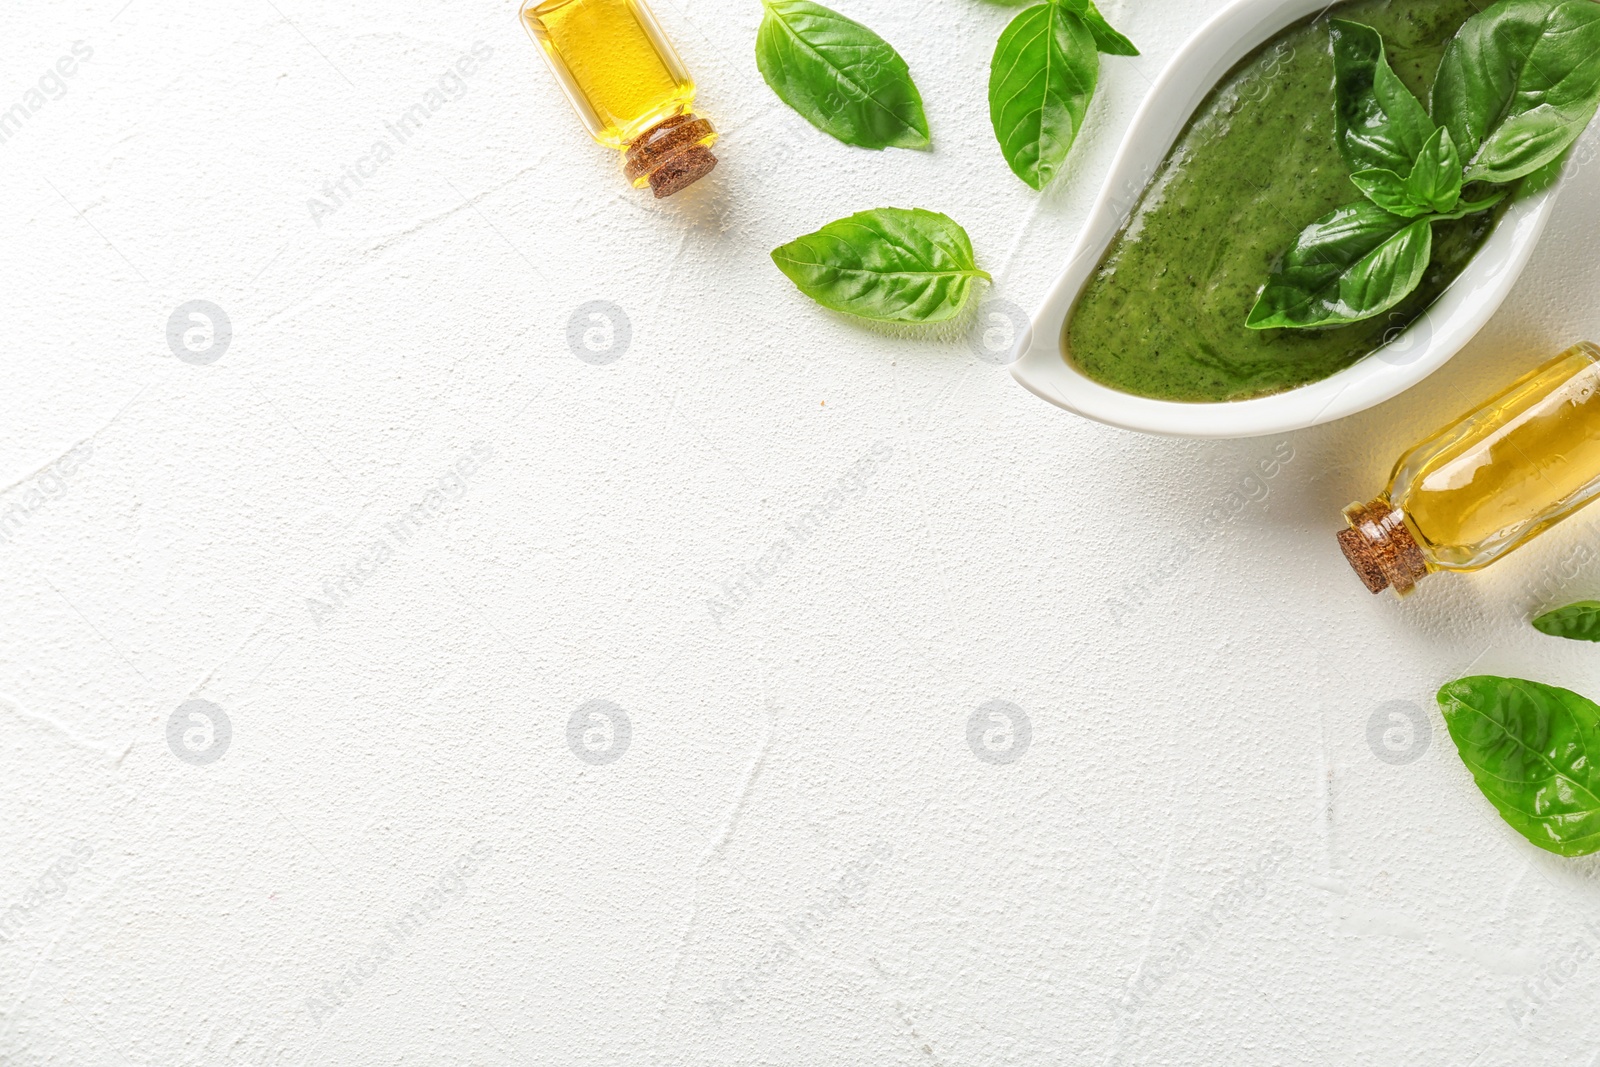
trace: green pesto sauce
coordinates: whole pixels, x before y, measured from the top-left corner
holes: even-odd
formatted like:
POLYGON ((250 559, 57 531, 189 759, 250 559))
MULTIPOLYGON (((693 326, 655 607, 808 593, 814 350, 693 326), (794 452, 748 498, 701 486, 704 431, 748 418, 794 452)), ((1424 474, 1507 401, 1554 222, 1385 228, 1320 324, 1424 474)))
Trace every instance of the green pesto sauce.
MULTIPOLYGON (((1228 401, 1271 394, 1330 376, 1380 347, 1385 335, 1408 324, 1435 300, 1466 265, 1500 217, 1497 210, 1434 226, 1433 256, 1419 289, 1389 313, 1359 323, 1319 330, 1250 330, 1243 325, 1259 291, 1300 230, 1337 207, 1360 199, 1336 141, 1333 62, 1326 18, 1295 24, 1242 61, 1216 86, 1191 118, 1076 304, 1064 334, 1066 356, 1082 373, 1112 388, 1152 398, 1196 402, 1228 401)), ((1471 0, 1356 0, 1336 6, 1334 15, 1373 26, 1382 34, 1392 67, 1424 103, 1446 43, 1479 6, 1471 0)))

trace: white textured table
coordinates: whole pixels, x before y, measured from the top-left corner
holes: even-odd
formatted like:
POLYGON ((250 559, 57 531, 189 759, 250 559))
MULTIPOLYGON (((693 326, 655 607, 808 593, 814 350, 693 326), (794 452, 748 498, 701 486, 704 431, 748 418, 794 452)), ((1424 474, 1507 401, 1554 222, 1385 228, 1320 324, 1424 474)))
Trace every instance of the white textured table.
POLYGON ((1576 521, 1477 579, 1434 578, 1406 603, 1368 597, 1334 549, 1340 506, 1378 490, 1400 448, 1524 368, 1600 327, 1600 165, 1578 172, 1525 279, 1479 341, 1421 387, 1366 415, 1282 439, 1206 444, 1137 437, 1077 420, 1024 393, 961 332, 933 338, 864 327, 811 305, 770 265, 769 248, 850 211, 891 204, 944 210, 967 227, 1002 299, 1030 308, 1057 269, 1149 79, 1216 4, 1111 0, 1105 10, 1146 55, 1111 60, 1070 172, 1041 197, 1009 175, 991 138, 985 103, 988 54, 1012 10, 975 0, 840 2, 903 51, 927 100, 934 151, 870 153, 831 143, 776 101, 755 72, 755 0, 658 4, 724 137, 715 176, 665 205, 630 190, 578 126, 505 2, 348 4, 304 0, 90 0, 10 5, 0 21, 0 110, 19 104, 0 144, 6 382, 0 396, 0 1062, 18 1067, 254 1064, 703 1065, 1263 1064, 1589 1066, 1600 1044, 1600 898, 1595 864, 1538 854, 1501 823, 1460 766, 1430 695, 1468 669, 1532 677, 1600 695, 1600 649, 1542 638, 1524 623, 1531 608, 1600 591, 1594 526, 1576 521), (193 300, 222 309, 232 337, 189 336, 215 360, 174 358, 193 300), (426 118, 400 136, 387 128, 420 103, 426 118))

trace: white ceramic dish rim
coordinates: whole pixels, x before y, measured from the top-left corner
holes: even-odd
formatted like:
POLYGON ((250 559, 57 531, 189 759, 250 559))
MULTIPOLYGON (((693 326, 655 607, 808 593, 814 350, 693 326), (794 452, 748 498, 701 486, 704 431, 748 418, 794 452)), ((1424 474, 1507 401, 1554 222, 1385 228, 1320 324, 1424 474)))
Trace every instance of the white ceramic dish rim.
POLYGON ((1238 0, 1205 24, 1166 66, 1133 119, 1090 216, 1063 269, 1015 347, 1011 373, 1020 384, 1048 402, 1088 418, 1134 431, 1187 437, 1234 438, 1274 434, 1334 421, 1390 399, 1440 368, 1482 328, 1504 300, 1528 260, 1548 218, 1559 183, 1517 200, 1453 284, 1426 312, 1381 349, 1331 377, 1268 397, 1221 403, 1181 403, 1146 398, 1108 388, 1077 372, 1062 354, 1059 338, 1075 301, 1151 177, 1206 94, 1241 59, 1287 26, 1328 6, 1326 0, 1238 0))

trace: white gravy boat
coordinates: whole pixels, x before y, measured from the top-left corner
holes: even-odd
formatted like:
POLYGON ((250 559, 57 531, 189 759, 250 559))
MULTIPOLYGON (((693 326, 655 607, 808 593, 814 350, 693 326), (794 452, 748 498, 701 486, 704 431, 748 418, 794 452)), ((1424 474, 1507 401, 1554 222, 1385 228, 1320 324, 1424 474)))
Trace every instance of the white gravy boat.
POLYGON ((1429 375, 1469 342, 1499 307, 1528 261, 1552 209, 1559 182, 1516 200, 1460 275, 1422 316, 1380 349, 1331 377, 1266 397, 1231 402, 1187 403, 1145 398, 1106 387, 1077 372, 1062 354, 1062 330, 1076 301, 1130 211, 1199 104, 1236 63, 1288 26, 1328 7, 1327 0, 1238 0, 1204 25, 1167 65, 1134 117, 1084 229, 1059 276, 1013 350, 1012 376, 1031 392, 1064 409, 1110 425, 1150 433, 1203 438, 1236 438, 1280 433, 1336 420, 1390 399, 1429 375))

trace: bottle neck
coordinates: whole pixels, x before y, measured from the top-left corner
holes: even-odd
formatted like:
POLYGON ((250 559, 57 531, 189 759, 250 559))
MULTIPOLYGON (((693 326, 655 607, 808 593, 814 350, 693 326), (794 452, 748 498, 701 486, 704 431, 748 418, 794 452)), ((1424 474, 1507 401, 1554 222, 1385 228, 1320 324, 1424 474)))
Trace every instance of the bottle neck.
POLYGON ((1406 524, 1404 511, 1392 505, 1386 497, 1381 496, 1365 504, 1351 504, 1344 513, 1350 527, 1337 533, 1340 546, 1350 564, 1370 591, 1375 594, 1391 587, 1401 596, 1409 594, 1420 579, 1428 574, 1431 569, 1422 550, 1406 524))
POLYGON ((629 181, 639 187, 648 182, 657 198, 669 196, 695 182, 713 169, 718 161, 708 148, 717 138, 716 131, 708 120, 686 112, 674 115, 653 126, 631 142, 626 151, 624 172, 629 181))

